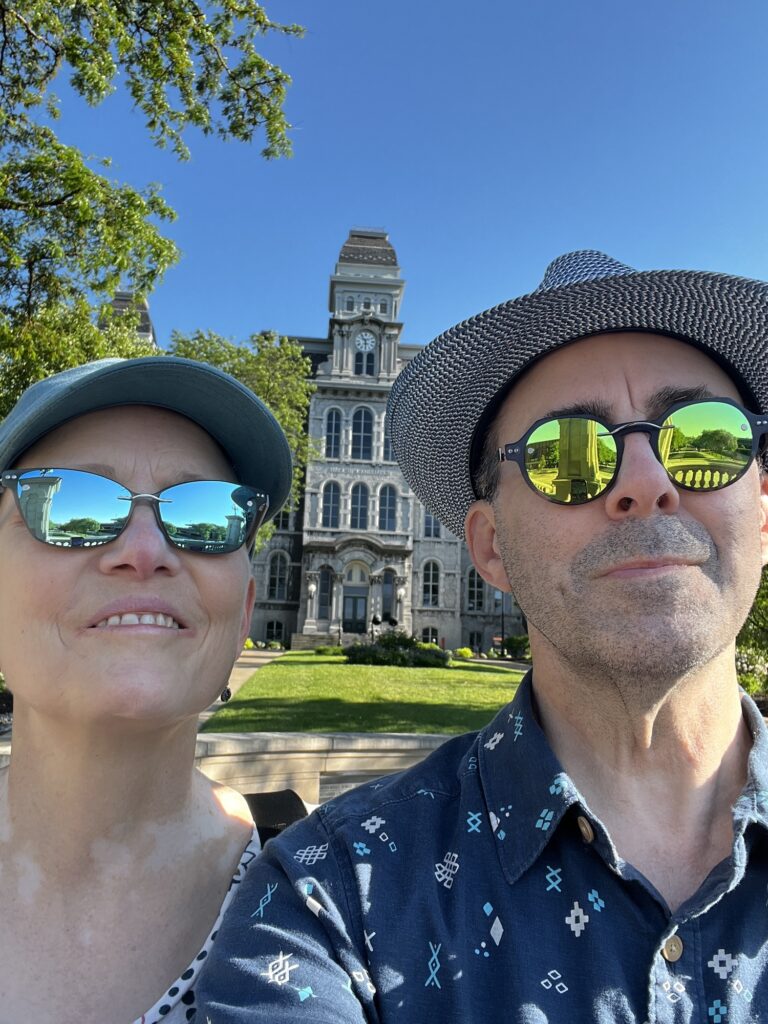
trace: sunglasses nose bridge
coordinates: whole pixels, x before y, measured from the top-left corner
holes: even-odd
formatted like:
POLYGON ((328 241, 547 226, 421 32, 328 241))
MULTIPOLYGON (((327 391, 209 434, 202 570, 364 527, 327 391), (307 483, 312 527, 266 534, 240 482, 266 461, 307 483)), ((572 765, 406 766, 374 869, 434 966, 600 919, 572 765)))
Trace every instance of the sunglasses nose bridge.
MULTIPOLYGON (((603 434, 612 436, 615 438, 622 438, 631 433, 647 433, 651 438, 658 437, 662 430, 669 429, 666 425, 662 425, 649 421, 632 421, 626 423, 620 424, 611 430, 606 430, 603 434)), ((602 433, 597 436, 603 436, 602 433)))

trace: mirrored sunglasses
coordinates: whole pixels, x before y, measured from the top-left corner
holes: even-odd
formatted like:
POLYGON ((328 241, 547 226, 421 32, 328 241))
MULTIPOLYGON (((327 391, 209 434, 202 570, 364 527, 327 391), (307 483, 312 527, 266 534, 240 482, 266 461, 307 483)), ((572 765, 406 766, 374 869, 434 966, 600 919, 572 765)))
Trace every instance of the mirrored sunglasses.
POLYGON ((160 528, 171 545, 182 550, 204 554, 225 554, 251 544, 268 511, 269 497, 252 487, 219 480, 199 480, 180 483, 153 494, 134 493, 115 480, 87 471, 62 468, 34 468, 6 471, 0 474, 0 486, 13 492, 18 509, 27 527, 37 540, 56 547, 89 548, 102 546, 116 539, 126 527, 137 501, 151 505, 160 528))
POLYGON ((768 432, 768 418, 752 414, 730 399, 714 399, 674 404, 658 419, 610 425, 592 417, 576 415, 542 419, 534 423, 520 439, 498 449, 498 460, 516 462, 528 485, 541 496, 557 504, 576 505, 586 503, 604 495, 615 482, 621 464, 626 434, 637 432, 647 433, 654 453, 673 483, 681 489, 699 492, 719 490, 734 483, 743 476, 758 453, 761 440, 768 432))

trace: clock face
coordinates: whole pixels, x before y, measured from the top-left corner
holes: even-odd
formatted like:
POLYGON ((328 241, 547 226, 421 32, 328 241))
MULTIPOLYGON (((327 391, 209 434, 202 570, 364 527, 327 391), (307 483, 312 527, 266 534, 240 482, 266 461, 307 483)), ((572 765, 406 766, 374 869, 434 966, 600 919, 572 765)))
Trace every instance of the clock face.
POLYGON ((355 343, 357 349, 362 352, 369 352, 374 349, 376 341, 375 335, 370 331, 364 330, 359 333, 356 338, 355 343))

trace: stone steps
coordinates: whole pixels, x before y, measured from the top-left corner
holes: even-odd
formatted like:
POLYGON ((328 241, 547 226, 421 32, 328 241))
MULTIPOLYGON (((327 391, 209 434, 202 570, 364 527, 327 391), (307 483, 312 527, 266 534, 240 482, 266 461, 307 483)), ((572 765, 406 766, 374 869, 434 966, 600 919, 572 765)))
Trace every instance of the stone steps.
MULTIPOLYGON (((332 633, 317 633, 313 634, 293 633, 290 640, 290 651, 314 650, 317 646, 335 646, 339 644, 339 637, 338 632, 332 633)), ((341 639, 341 646, 348 646, 357 642, 365 642, 370 639, 364 634, 343 633, 341 639)))

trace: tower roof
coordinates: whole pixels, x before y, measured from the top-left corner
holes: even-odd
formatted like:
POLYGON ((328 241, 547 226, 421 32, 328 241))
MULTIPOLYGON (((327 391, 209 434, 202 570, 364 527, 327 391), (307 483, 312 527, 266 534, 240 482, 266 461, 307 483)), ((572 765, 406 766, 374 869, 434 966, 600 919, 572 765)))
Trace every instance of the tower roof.
POLYGON ((386 266, 397 266, 397 259, 395 251, 388 239, 388 235, 385 231, 372 229, 352 228, 347 239, 341 249, 338 263, 362 264, 386 266))

